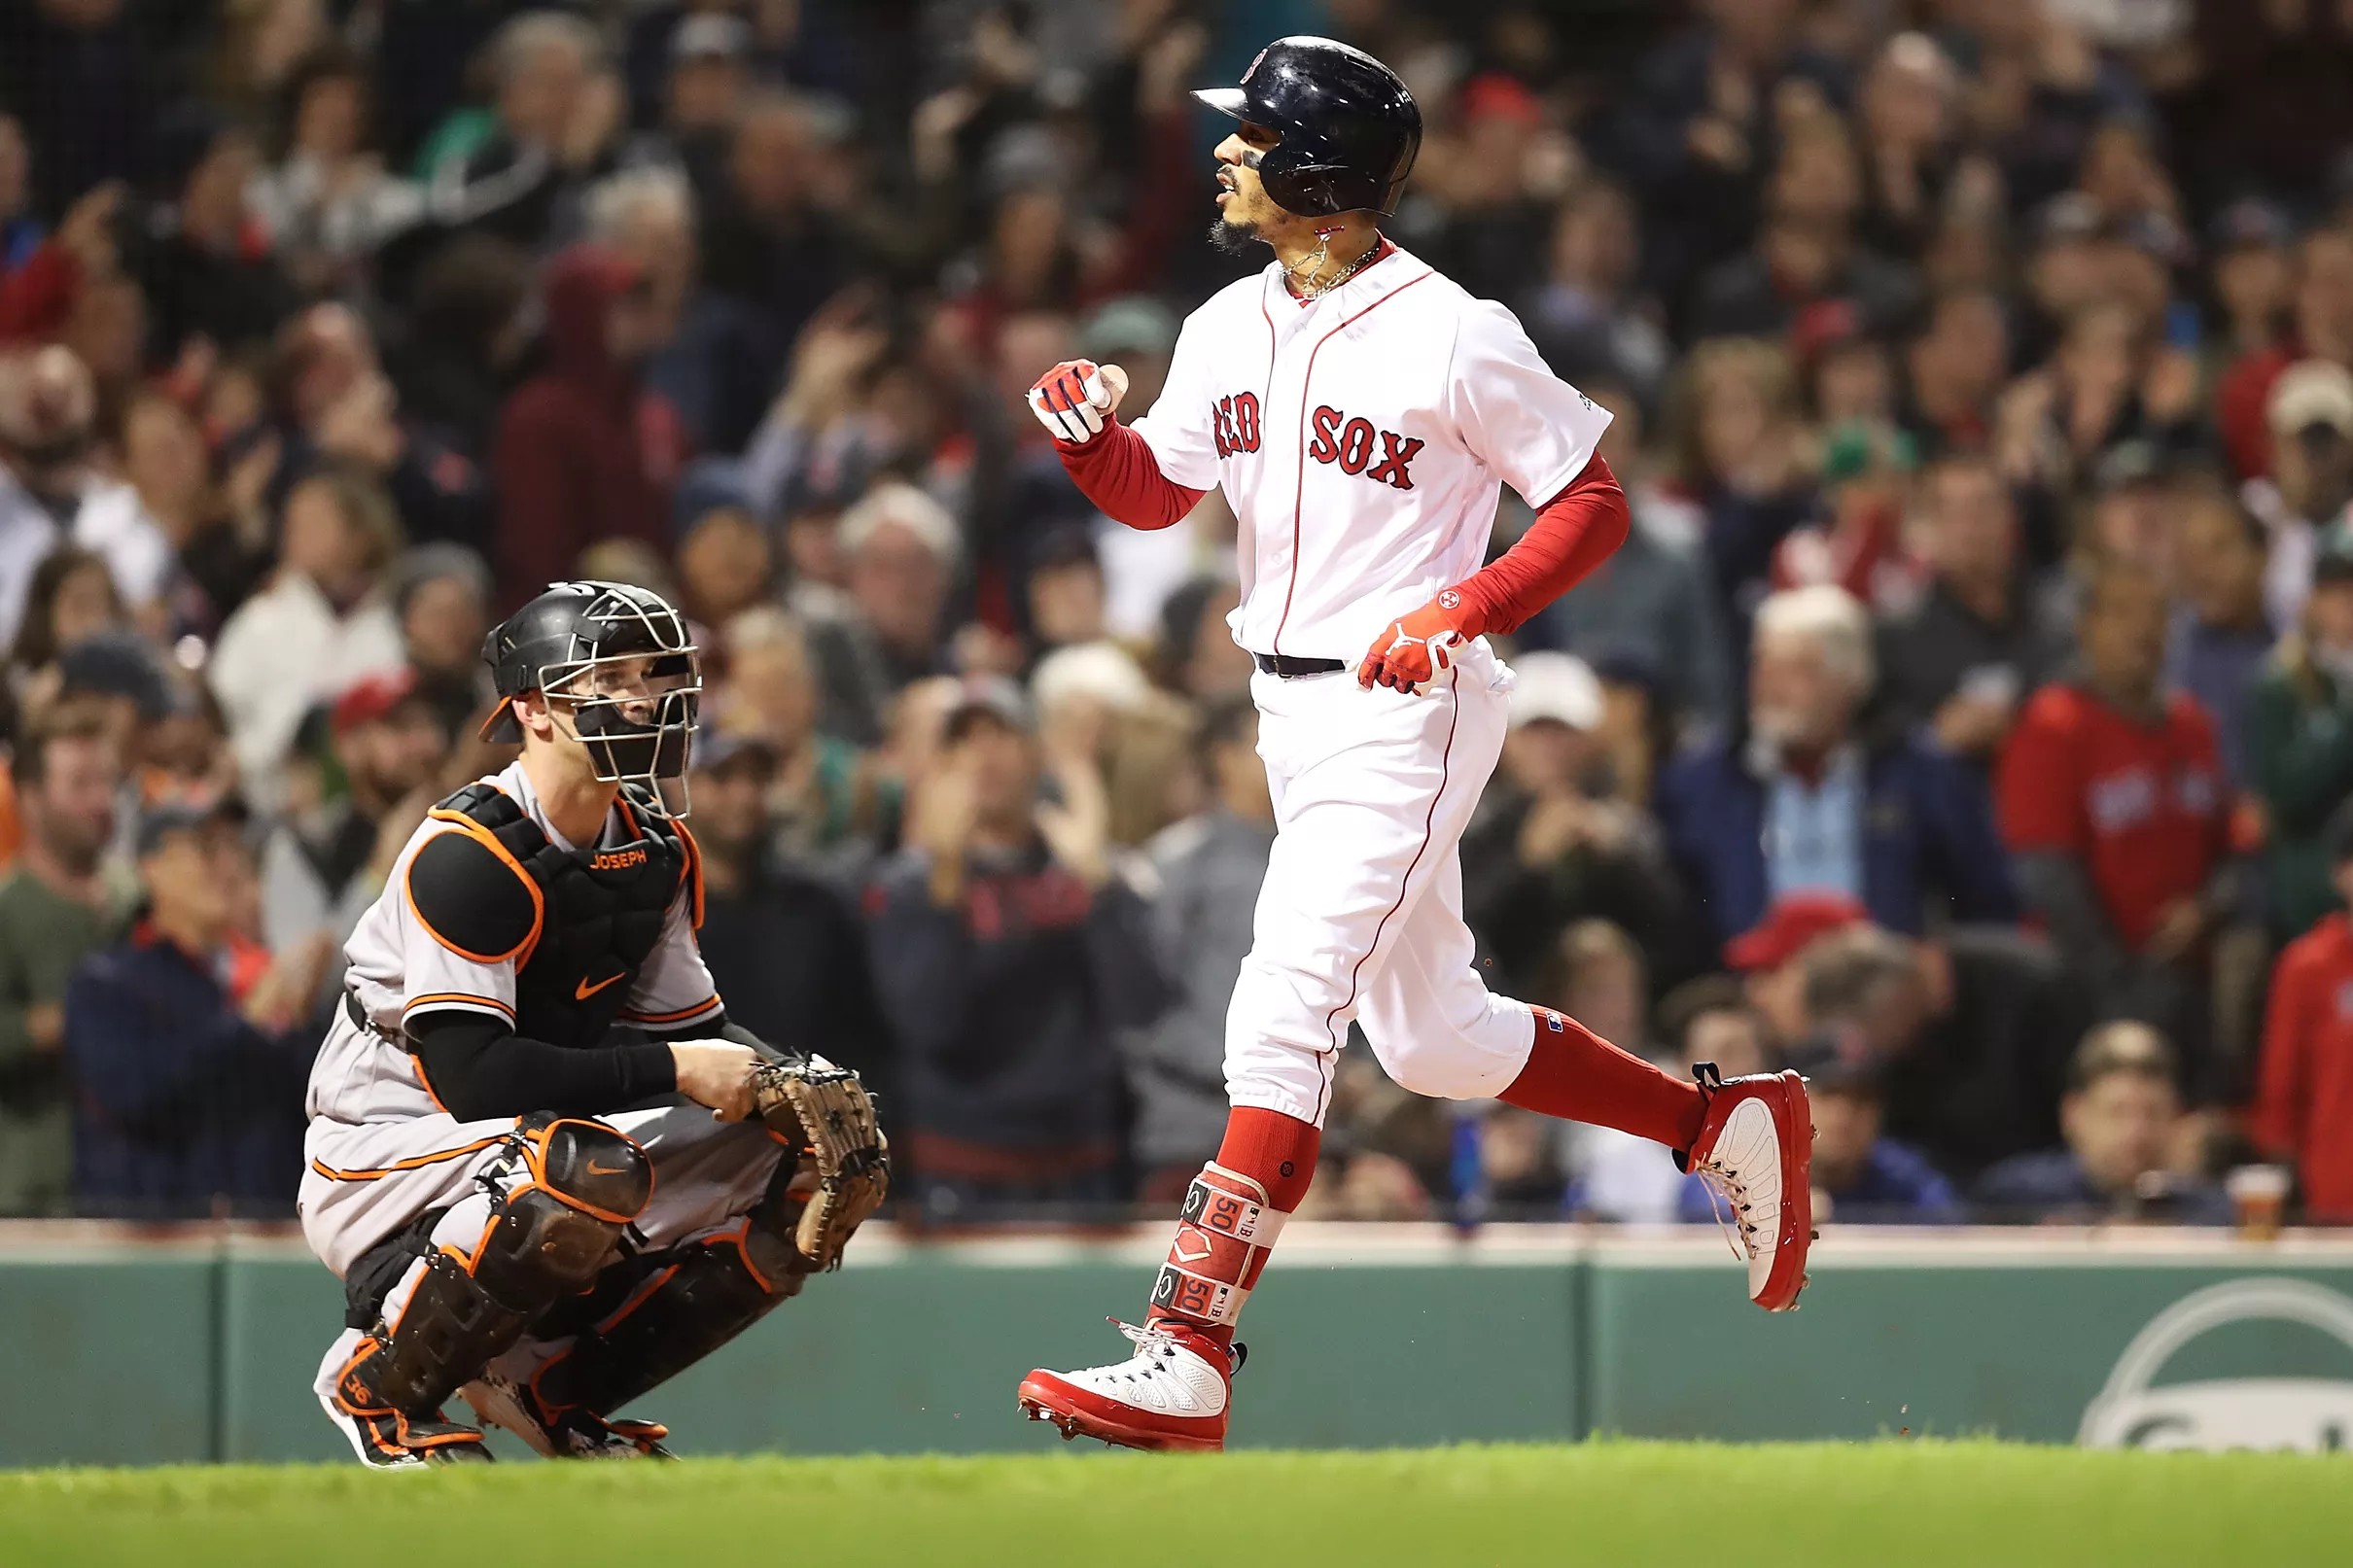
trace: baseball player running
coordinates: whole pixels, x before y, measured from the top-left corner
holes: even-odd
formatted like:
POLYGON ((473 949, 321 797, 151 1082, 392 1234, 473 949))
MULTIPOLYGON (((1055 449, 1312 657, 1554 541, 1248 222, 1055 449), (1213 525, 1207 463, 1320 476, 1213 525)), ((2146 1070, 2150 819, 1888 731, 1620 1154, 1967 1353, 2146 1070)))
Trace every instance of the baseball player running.
POLYGON ((1398 77, 1361 51, 1297 36, 1264 49, 1237 87, 1195 94, 1243 123, 1217 147, 1221 246, 1269 245, 1273 262, 1215 295, 1184 323, 1162 396, 1132 427, 1115 416, 1127 379, 1118 366, 1072 361, 1050 369, 1029 396, 1079 488, 1113 519, 1145 530, 1175 525, 1215 485, 1238 515, 1243 600, 1230 624, 1257 664, 1252 686, 1279 828, 1228 1017, 1225 1069, 1232 1108, 1220 1150, 1191 1186, 1141 1328, 1121 1325, 1137 1352, 1114 1366, 1029 1375, 1017 1396, 1027 1414, 1118 1446, 1214 1450, 1227 1433, 1236 1318, 1314 1171, 1336 1059, 1352 1019, 1396 1082, 1430 1097, 1498 1098, 1541 1113, 1617 1128, 1663 1143, 1729 1202, 1757 1304, 1775 1311, 1796 1304, 1810 1237, 1809 1101, 1796 1073, 1679 1082, 1556 1013, 1487 992, 1463 919, 1457 842, 1503 745, 1510 674, 1482 635, 1512 630, 1603 561, 1627 536, 1629 506, 1595 444, 1609 417, 1549 371, 1509 311, 1471 296, 1380 233, 1420 146, 1420 112, 1398 77), (1527 536, 1482 569, 1501 481, 1537 508, 1527 536))
POLYGON ((888 1189, 888 1155, 856 1074, 766 1044, 728 1021, 696 945, 703 884, 682 792, 700 686, 698 656, 680 614, 656 594, 618 583, 556 583, 491 632, 485 650, 500 700, 484 734, 522 745, 516 763, 449 796, 412 836, 348 944, 347 996, 309 1078, 301 1224, 312 1249, 345 1281, 348 1312, 314 1383, 320 1402, 369 1466, 395 1468, 488 1457, 481 1429, 450 1420, 441 1407, 461 1388, 475 1412, 552 1457, 664 1456, 662 1426, 612 1413, 732 1339, 827 1267, 888 1189))

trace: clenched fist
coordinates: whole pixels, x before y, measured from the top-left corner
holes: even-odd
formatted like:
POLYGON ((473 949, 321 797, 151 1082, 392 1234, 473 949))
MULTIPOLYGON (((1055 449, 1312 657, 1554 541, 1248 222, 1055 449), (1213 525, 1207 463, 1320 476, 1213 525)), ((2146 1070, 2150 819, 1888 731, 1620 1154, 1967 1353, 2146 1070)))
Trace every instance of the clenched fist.
POLYGON ((1085 444, 1101 433, 1108 416, 1115 411, 1130 383, 1126 371, 1116 365, 1098 365, 1086 359, 1059 363, 1035 384, 1029 394, 1030 406, 1042 425, 1059 440, 1071 445, 1085 444))

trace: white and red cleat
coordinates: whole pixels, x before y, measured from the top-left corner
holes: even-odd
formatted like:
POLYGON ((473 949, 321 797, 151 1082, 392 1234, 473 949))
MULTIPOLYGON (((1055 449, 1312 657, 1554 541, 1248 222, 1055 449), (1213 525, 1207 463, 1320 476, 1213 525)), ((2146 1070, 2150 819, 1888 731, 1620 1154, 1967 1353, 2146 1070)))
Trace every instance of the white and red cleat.
POLYGON ((1687 1156, 1688 1169, 1728 1202, 1738 1228, 1738 1243, 1747 1262, 1750 1299, 1770 1312, 1791 1309, 1807 1282, 1807 1258, 1812 1237, 1810 1169, 1812 1132, 1809 1098, 1803 1078, 1794 1071, 1722 1079, 1712 1064, 1703 1063, 1693 1071, 1708 1100, 1702 1129, 1687 1156))
POLYGON ((1111 1320, 1137 1346, 1136 1355, 1118 1364, 1065 1373, 1035 1370, 1019 1384, 1018 1406, 1030 1419, 1051 1421, 1067 1440, 1083 1435, 1116 1446, 1142 1449, 1215 1451, 1223 1448, 1227 1428, 1232 1374, 1241 1366, 1246 1352, 1238 1343, 1230 1349, 1199 1331, 1170 1320, 1135 1326, 1111 1320))

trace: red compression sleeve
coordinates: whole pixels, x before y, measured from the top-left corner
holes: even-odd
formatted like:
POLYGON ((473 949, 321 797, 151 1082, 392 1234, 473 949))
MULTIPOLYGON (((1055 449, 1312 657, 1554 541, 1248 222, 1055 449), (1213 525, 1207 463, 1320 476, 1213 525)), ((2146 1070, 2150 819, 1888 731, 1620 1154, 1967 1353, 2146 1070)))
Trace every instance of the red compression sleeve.
POLYGON ((1055 438, 1054 447, 1065 468, 1083 495, 1106 514, 1128 527, 1149 531, 1170 527, 1190 513, 1206 492, 1175 483, 1162 475, 1156 458, 1142 436, 1110 416, 1100 435, 1084 444, 1073 445, 1055 438))
POLYGON ((1541 506, 1528 531, 1501 556, 1457 586, 1464 601, 1467 635, 1514 631, 1603 563, 1627 539, 1632 517, 1625 494, 1605 461, 1598 454, 1570 485, 1541 506))

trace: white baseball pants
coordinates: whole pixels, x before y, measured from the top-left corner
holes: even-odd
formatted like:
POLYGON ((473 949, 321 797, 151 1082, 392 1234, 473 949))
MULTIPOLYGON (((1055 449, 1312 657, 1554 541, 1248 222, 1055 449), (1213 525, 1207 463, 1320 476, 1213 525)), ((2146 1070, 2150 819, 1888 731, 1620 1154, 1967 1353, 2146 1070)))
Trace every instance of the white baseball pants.
POLYGON ((1458 843, 1502 749, 1512 674, 1482 639, 1457 649, 1454 666, 1420 695, 1358 686, 1353 670, 1294 679, 1254 674, 1251 692, 1260 714, 1258 749, 1268 774, 1279 831, 1254 914, 1253 945, 1237 981, 1228 1016, 1225 1070, 1231 1101, 1322 1125, 1339 1050, 1355 1019, 1388 1076, 1412 1092, 1449 1099, 1490 1098, 1509 1086, 1528 1061, 1534 1024, 1526 1004, 1489 993, 1475 967, 1475 941, 1463 919, 1458 843))

